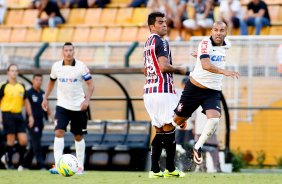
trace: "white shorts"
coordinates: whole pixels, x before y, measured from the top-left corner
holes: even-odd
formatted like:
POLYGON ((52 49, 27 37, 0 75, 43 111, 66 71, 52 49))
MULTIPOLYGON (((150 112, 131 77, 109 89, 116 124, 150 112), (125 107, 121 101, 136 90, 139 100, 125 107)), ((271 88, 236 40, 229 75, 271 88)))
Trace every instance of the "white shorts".
POLYGON ((176 94, 168 93, 152 93, 150 94, 144 94, 143 96, 145 107, 151 119, 151 121, 152 125, 157 127, 159 128, 166 124, 170 124, 174 114, 174 110, 176 107, 178 103, 179 99, 178 99, 176 94))

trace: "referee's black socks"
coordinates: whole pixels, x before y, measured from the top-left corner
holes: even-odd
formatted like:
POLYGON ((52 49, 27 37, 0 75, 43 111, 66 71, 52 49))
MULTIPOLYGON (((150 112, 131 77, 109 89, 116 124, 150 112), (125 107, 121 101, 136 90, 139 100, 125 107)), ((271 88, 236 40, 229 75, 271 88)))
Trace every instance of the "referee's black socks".
POLYGON ((23 146, 21 145, 18 146, 19 158, 19 165, 22 165, 24 158, 24 157, 26 150, 26 145, 23 146))
POLYGON ((163 144, 163 133, 156 133, 156 134, 153 140, 152 139, 151 150, 151 172, 152 170, 155 174, 156 173, 160 172, 160 157, 162 152, 163 144))
POLYGON ((6 147, 7 151, 6 149, 7 153, 7 162, 9 163, 7 163, 9 167, 12 166, 12 158, 14 151, 14 146, 11 146, 7 145, 6 147))
POLYGON ((166 158, 166 168, 169 172, 173 172, 175 169, 175 160, 176 148, 175 133, 175 129, 169 132, 166 132, 162 135, 164 135, 163 143, 164 141, 164 147, 166 150, 167 157, 166 158))

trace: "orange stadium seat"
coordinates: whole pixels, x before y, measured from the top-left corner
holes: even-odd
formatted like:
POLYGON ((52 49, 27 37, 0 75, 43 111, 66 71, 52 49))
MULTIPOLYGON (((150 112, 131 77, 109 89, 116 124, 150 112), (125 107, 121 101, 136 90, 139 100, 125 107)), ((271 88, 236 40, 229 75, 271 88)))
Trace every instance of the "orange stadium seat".
POLYGON ((28 5, 32 2, 29 0, 19 0, 19 3, 20 7, 24 8, 28 7, 28 5))
POLYGON ((49 28, 47 27, 43 29, 41 40, 43 42, 56 42, 57 40, 57 36, 59 31, 58 28, 49 28))
POLYGON ((1 34, 0 38, 0 42, 9 42, 10 41, 11 31, 12 31, 11 28, 6 27, 2 27, 0 30, 0 36, 1 34), (6 36, 1 36, 4 35, 6 36))
POLYGON ((25 41, 25 37, 27 32, 27 29, 25 28, 14 28, 12 31, 10 39, 10 42, 23 42, 25 41))
POLYGON ((69 18, 70 13, 70 9, 66 8, 62 8, 64 9, 60 9, 60 11, 66 22, 66 24, 69 18))
POLYGON ((282 25, 278 26, 271 26, 270 29, 270 35, 279 35, 280 36, 282 32, 282 25))
POLYGON ((28 9, 24 11, 23 15, 23 19, 21 25, 24 26, 34 27, 35 26, 38 13, 38 10, 34 9, 28 9))
POLYGON ((104 41, 107 42, 116 42, 120 41, 122 29, 121 27, 111 27, 107 28, 105 35, 105 37, 104 41))
POLYGON ((104 8, 102 11, 102 13, 100 21, 100 25, 105 26, 110 26, 114 25, 117 13, 117 8, 104 8))
POLYGON ((168 36, 170 40, 175 40, 176 37, 180 36, 179 33, 179 31, 175 29, 170 29, 169 34, 168 36))
POLYGON ((120 41, 125 42, 129 42, 136 41, 136 37, 138 32, 138 27, 127 27, 123 28, 121 35, 120 41))
POLYGON ((84 21, 86 10, 87 9, 81 8, 77 9, 71 9, 68 21, 67 20, 67 24, 72 25, 80 24, 84 24, 84 21))
POLYGON ((100 8, 91 8, 90 10, 90 8, 86 10, 85 20, 84 24, 88 26, 95 25, 99 25, 100 20, 102 12, 102 9, 100 8))
POLYGON ((24 10, 9 10, 7 13, 6 17, 7 17, 6 21, 6 25, 11 26, 18 25, 22 24, 22 21, 24 10))
POLYGON ((73 37, 72 41, 75 42, 87 42, 88 40, 89 35, 90 31, 90 28, 88 27, 77 27, 74 31, 73 37))
POLYGON ((19 2, 19 0, 6 0, 6 4, 8 8, 13 8, 18 6, 19 2))
POLYGON ((130 24, 132 18, 133 12, 133 8, 121 8, 119 9, 118 10, 117 15, 115 23, 118 25, 121 25, 122 26, 130 24))
POLYGON ((61 27, 63 28, 59 28, 59 32, 57 37, 57 41, 60 42, 70 42, 72 41, 73 31, 74 33, 74 28, 70 27, 61 27))
POLYGON ((90 33, 88 40, 90 42, 103 42, 105 37, 106 29, 105 27, 101 27, 97 28, 97 27, 95 28, 91 28, 90 33))
POLYGON ((150 11, 146 8, 134 8, 132 20, 132 23, 135 25, 144 26, 142 25, 147 25, 147 16, 149 12, 150 11))
POLYGON ((42 29, 40 29, 28 28, 25 39, 25 42, 40 42, 41 40, 42 29))
POLYGON ((269 6, 268 7, 269 15, 272 23, 277 22, 279 19, 279 14, 280 6, 278 5, 271 5, 269 6))
POLYGON ((138 31, 137 37, 137 41, 144 42, 146 41, 150 33, 150 32, 147 26, 143 27, 140 27, 138 31))

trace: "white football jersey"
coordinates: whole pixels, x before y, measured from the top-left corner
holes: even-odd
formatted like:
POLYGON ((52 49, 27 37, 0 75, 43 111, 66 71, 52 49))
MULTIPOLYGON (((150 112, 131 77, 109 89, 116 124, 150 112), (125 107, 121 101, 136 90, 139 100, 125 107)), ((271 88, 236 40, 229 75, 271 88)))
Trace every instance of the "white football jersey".
POLYGON ((83 88, 83 81, 86 81, 92 78, 88 68, 84 63, 78 60, 74 60, 72 65, 64 65, 64 63, 62 59, 61 61, 55 62, 52 67, 50 76, 51 80, 57 80, 58 84, 57 85, 57 105, 66 109, 74 111, 79 111, 81 110, 80 106, 81 104, 85 99, 85 94, 83 88))
POLYGON ((215 66, 219 68, 224 69, 225 68, 226 60, 226 52, 231 46, 231 44, 229 40, 225 38, 223 46, 216 46, 213 41, 211 37, 207 37, 202 40, 199 45, 197 53, 197 59, 196 64, 194 69, 191 73, 192 78, 202 85, 208 88, 216 90, 221 90, 222 88, 222 81, 223 75, 214 73, 208 71, 203 69, 201 63, 201 58, 210 58, 210 62, 215 66))

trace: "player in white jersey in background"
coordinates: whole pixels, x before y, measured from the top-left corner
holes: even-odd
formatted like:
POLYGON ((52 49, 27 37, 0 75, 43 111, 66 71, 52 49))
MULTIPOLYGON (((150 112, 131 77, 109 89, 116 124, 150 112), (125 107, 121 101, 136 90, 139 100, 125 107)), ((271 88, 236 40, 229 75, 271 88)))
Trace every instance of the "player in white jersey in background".
MULTIPOLYGON (((50 78, 42 104, 42 108, 46 111, 48 107, 47 104, 47 99, 54 87, 56 80, 58 81, 57 90, 57 102, 55 118, 55 128, 54 151, 55 165, 63 154, 64 146, 64 135, 68 124, 71 123, 70 131, 73 133, 75 141, 76 154, 78 161, 78 170, 77 174, 82 174, 84 170, 85 142, 83 138, 83 134, 87 133, 87 120, 88 120, 86 111, 89 105, 90 99, 93 93, 94 89, 94 84, 89 70, 85 64, 78 60, 74 59, 74 47, 71 42, 66 42, 62 48, 63 52, 63 60, 54 63, 51 70, 50 78), (85 95, 83 87, 83 80, 87 85, 87 91, 85 95)), ((55 166, 48 171, 53 174, 59 174, 55 166)))
POLYGON ((201 106, 208 119, 201 135, 193 148, 193 159, 196 164, 200 164, 203 162, 202 151, 202 146, 215 131, 219 122, 219 119, 221 115, 221 105, 220 105, 222 85, 222 80, 223 76, 229 76, 233 78, 238 78, 240 74, 237 72, 224 69, 226 62, 226 52, 231 46, 229 40, 225 38, 227 34, 227 26, 224 22, 218 21, 213 24, 211 32, 211 37, 204 38, 200 43, 198 48, 196 65, 193 71, 190 75, 190 80, 187 82, 177 107, 175 110, 175 115, 173 119, 173 125, 183 125, 185 122, 198 107, 201 106))
POLYGON ((186 74, 187 70, 185 67, 176 66, 172 65, 172 59, 168 41, 163 38, 167 33, 167 27, 165 15, 160 12, 154 12, 148 15, 148 25, 151 33, 144 45, 144 73, 146 77, 146 81, 144 87, 144 101, 145 107, 151 119, 152 126, 156 129, 156 134, 152 141, 151 148, 151 170, 149 173, 149 178, 172 177, 185 177, 184 173, 175 168, 175 163, 174 161, 176 148, 175 137, 175 127, 172 125, 171 120, 173 116, 173 110, 177 105, 178 99, 176 95, 173 83, 173 73, 178 72, 176 73, 186 74), (166 169, 164 173, 160 170, 160 156, 163 148, 166 149, 167 156, 166 159, 166 169))

